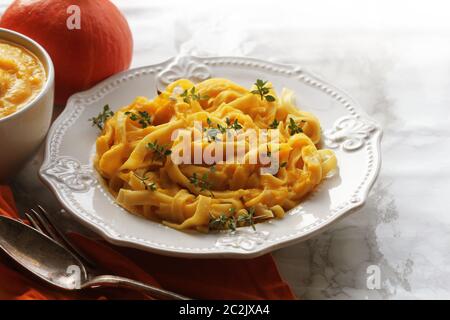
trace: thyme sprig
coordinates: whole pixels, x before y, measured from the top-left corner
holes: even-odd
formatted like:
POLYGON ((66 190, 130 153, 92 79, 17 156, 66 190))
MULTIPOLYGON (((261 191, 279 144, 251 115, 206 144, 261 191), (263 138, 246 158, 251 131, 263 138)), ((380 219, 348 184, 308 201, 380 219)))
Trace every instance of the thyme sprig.
POLYGON ((144 186, 146 190, 152 191, 156 191, 157 187, 155 183, 153 182, 148 182, 146 181, 150 178, 146 177, 142 177, 136 174, 137 173, 132 173, 134 174, 136 178, 140 180, 144 186))
POLYGON ((212 195, 212 193, 210 190, 212 188, 212 184, 209 180, 208 182, 208 175, 209 174, 205 173, 200 177, 194 172, 192 176, 190 177, 189 178, 190 183, 194 185, 195 187, 200 188, 200 192, 201 191, 209 190, 212 195))
POLYGON ((215 141, 219 141, 218 135, 220 131, 221 132, 223 133, 219 124, 217 126, 217 130, 216 127, 215 129, 212 121, 209 117, 206 119, 208 127, 203 128, 203 131, 206 132, 206 135, 208 142, 215 141))
POLYGON ((171 150, 166 147, 166 145, 159 145, 157 140, 153 141, 155 142, 151 142, 147 144, 147 148, 153 151, 153 155, 155 159, 161 160, 165 158, 163 157, 169 156, 172 152, 171 150))
MULTIPOLYGON (((295 122, 293 118, 290 118, 288 128, 291 135, 297 134, 298 133, 302 133, 303 131, 303 129, 295 122)), ((301 120, 301 123, 307 122, 305 120, 301 120)))
POLYGON ((91 119, 88 120, 92 122, 92 126, 97 126, 102 131, 106 122, 106 121, 114 115, 114 113, 110 108, 108 104, 107 104, 103 107, 103 111, 99 113, 97 117, 89 118, 91 119))
POLYGON ((194 85, 190 90, 188 89, 187 89, 182 93, 180 95, 183 99, 184 102, 190 104, 192 100, 193 101, 208 100, 209 98, 210 97, 206 95, 202 96, 201 97, 200 93, 196 92, 196 89, 194 85))
POLYGON ((237 220, 238 224, 249 226, 251 226, 253 230, 257 231, 254 223, 254 218, 255 210, 254 208, 250 208, 247 213, 241 214, 239 215, 237 220))
POLYGON ((226 230, 230 229, 233 231, 237 230, 236 229, 236 219, 232 216, 228 216, 224 214, 222 214, 218 217, 217 218, 210 214, 209 229, 212 230, 226 230))
POLYGON ((269 128, 274 129, 278 128, 279 122, 277 119, 272 120, 274 121, 269 125, 269 128))
POLYGON ((256 86, 256 90, 252 90, 251 93, 260 95, 262 101, 264 99, 269 102, 273 102, 276 100, 275 97, 269 94, 271 88, 270 87, 266 87, 268 81, 264 81, 258 78, 254 84, 256 86))
POLYGON ((238 119, 234 119, 234 121, 232 121, 227 117, 225 121, 227 126, 226 127, 222 125, 218 122, 215 128, 214 125, 211 119, 209 118, 206 119, 208 127, 202 129, 205 131, 207 135, 208 142, 215 141, 219 141, 218 136, 219 132, 223 134, 225 134, 227 130, 232 129, 236 131, 237 131, 243 128, 243 126, 239 123, 238 119))
POLYGON ((249 209, 247 213, 240 214, 236 219, 235 214, 235 208, 233 207, 229 209, 229 215, 223 214, 217 217, 210 214, 209 229, 212 230, 225 230, 229 229, 235 231, 238 226, 251 226, 256 232, 256 228, 254 222, 255 216, 254 218, 255 210, 253 207, 249 209))
POLYGON ((234 121, 231 121, 227 116, 226 120, 227 128, 230 129, 235 129, 233 130, 237 131, 243 128, 242 125, 240 125, 237 118, 234 119, 234 121))
POLYGON ((126 112, 125 113, 126 116, 127 114, 132 121, 136 121, 140 124, 142 128, 145 128, 151 125, 151 117, 148 113, 147 111, 138 111, 138 113, 137 114, 133 112, 128 111, 126 112))

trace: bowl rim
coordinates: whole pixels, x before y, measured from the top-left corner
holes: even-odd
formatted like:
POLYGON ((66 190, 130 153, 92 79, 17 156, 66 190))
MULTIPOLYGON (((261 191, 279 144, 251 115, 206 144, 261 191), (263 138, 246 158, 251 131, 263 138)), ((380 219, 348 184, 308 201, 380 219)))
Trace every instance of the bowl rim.
MULTIPOLYGON (((38 94, 29 101, 22 107, 18 110, 7 116, 0 118, 0 124, 16 117, 23 113, 33 105, 37 101, 47 94, 50 89, 54 83, 54 67, 53 62, 50 56, 46 50, 37 42, 27 36, 15 31, 8 29, 4 28, 0 28, 0 39, 14 44, 19 46, 31 51, 30 49, 21 44, 9 39, 3 39, 2 34, 9 34, 14 37, 19 38, 23 40, 32 46, 41 53, 47 65, 47 78, 45 83, 43 87, 38 94)), ((36 57, 40 60, 42 60, 40 57, 36 57)), ((44 64, 44 61, 40 62, 44 64)))

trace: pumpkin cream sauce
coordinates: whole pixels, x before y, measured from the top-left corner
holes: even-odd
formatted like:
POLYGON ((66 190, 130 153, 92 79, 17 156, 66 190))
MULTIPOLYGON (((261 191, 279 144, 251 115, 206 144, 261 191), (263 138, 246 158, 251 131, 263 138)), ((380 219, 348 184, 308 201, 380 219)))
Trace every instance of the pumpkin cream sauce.
POLYGON ((0 41, 0 119, 13 113, 25 105, 39 93, 45 83, 46 77, 46 73, 41 62, 30 52, 24 48, 4 41, 0 41))

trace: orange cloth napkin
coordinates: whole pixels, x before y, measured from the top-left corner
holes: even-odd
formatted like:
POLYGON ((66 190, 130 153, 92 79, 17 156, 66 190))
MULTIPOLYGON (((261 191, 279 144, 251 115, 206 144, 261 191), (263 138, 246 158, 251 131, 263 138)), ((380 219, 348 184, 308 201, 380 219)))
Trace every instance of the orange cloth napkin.
MULTIPOLYGON (((194 298, 201 299, 295 299, 289 287, 281 278, 272 256, 268 254, 257 258, 247 260, 225 259, 187 259, 167 257, 149 253, 135 249, 125 248, 114 246, 103 241, 95 241, 77 234, 71 234, 72 241, 96 262, 99 269, 105 273, 110 273, 124 276, 144 282, 194 298)), ((91 289, 75 292, 60 291, 37 280, 6 257, 0 252, 0 299, 145 299, 150 297, 131 290, 114 288, 103 288, 91 289)), ((9 187, 0 185, 0 214, 13 218, 19 219, 13 196, 9 187)))

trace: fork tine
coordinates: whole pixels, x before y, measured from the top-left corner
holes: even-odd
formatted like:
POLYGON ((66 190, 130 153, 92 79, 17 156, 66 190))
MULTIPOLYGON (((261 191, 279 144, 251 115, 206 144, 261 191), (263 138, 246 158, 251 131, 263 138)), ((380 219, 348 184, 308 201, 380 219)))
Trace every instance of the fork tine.
POLYGON ((54 230, 53 226, 50 225, 45 218, 34 209, 30 209, 30 211, 29 212, 25 212, 26 217, 28 218, 32 226, 38 231, 54 240, 64 247, 70 251, 70 250, 65 244, 61 242, 61 238, 57 236, 55 231, 54 230))
POLYGON ((38 231, 44 234, 46 234, 46 233, 41 227, 37 221, 37 220, 33 215, 28 213, 29 212, 24 212, 25 215, 29 221, 32 227, 34 228, 38 231))
POLYGON ((30 209, 30 212, 32 212, 35 219, 36 220, 37 220, 40 225, 43 232, 44 233, 53 239, 59 242, 59 238, 57 234, 55 233, 54 228, 51 224, 48 223, 48 219, 46 219, 34 209, 30 209))
POLYGON ((52 229, 53 238, 67 249, 74 254, 82 261, 86 263, 91 267, 95 267, 95 263, 84 254, 75 246, 71 242, 64 233, 58 229, 49 216, 49 214, 41 205, 37 205, 40 213, 37 214, 41 221, 45 220, 45 222, 41 222, 46 225, 52 229))

